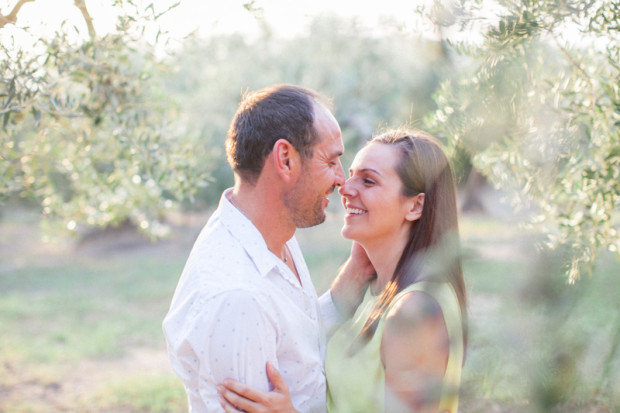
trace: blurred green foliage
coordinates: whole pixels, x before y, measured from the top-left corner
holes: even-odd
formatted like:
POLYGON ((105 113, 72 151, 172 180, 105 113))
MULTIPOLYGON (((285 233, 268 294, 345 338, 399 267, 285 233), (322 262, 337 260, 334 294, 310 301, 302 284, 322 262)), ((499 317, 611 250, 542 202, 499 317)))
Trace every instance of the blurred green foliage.
POLYGON ((3 48, 10 58, 2 60, 2 83, 5 92, 0 94, 3 121, 0 196, 6 199, 15 196, 34 200, 41 208, 50 234, 62 228, 78 232, 82 228, 116 225, 129 221, 151 236, 163 236, 165 228, 159 219, 173 207, 200 208, 217 202, 222 189, 232 185, 232 174, 223 154, 223 144, 228 126, 243 92, 282 82, 301 84, 318 90, 333 98, 336 115, 341 123, 348 151, 344 164, 348 164, 358 147, 380 126, 419 122, 423 115, 435 107, 430 95, 439 81, 432 64, 443 57, 437 53, 438 44, 428 41, 415 41, 396 32, 383 38, 366 33, 355 23, 335 19, 316 20, 310 30, 312 36, 281 39, 274 36, 266 25, 261 36, 251 39, 238 35, 216 36, 204 39, 190 37, 179 50, 167 55, 155 53, 156 47, 142 40, 140 28, 152 17, 135 12, 131 15, 122 16, 116 32, 75 44, 62 30, 53 39, 41 39, 44 48, 35 54, 3 48))
POLYGON ((198 133, 198 141, 218 151, 218 158, 213 170, 213 185, 203 193, 210 203, 217 202, 222 189, 232 185, 232 174, 223 154, 223 148, 227 129, 243 92, 255 90, 274 83, 293 83, 316 89, 332 99, 335 115, 341 126, 347 152, 342 164, 347 167, 358 148, 382 125, 420 124, 422 116, 436 107, 430 95, 440 81, 433 66, 442 59, 437 43, 415 39, 396 33, 377 38, 363 31, 355 22, 329 18, 315 20, 309 30, 313 35, 285 39, 274 37, 267 28, 258 38, 248 39, 239 35, 220 36, 203 39, 189 39, 169 63, 174 75, 167 77, 166 87, 181 107, 180 111, 186 119, 188 130, 198 133))
POLYGON ((0 197, 5 199, 16 196, 33 200, 39 205, 51 233, 58 231, 57 223, 65 230, 76 231, 83 227, 104 227, 130 221, 150 236, 162 236, 165 228, 160 222, 161 215, 179 202, 190 198, 205 185, 211 155, 209 148, 196 145, 180 120, 175 102, 168 99, 167 93, 161 86, 161 79, 171 72, 155 55, 155 46, 141 40, 146 23, 153 16, 121 15, 115 32, 102 37, 92 36, 86 41, 75 40, 68 30, 60 30, 50 39, 40 39, 32 49, 13 48, 3 42, 1 47, 7 57, 0 60, 0 107, 2 118, 0 178, 0 197))
MULTIPOLYGON (((460 69, 443 80, 435 95, 438 110, 427 118, 428 127, 443 137, 458 154, 469 154, 470 162, 508 196, 513 206, 533 210, 531 224, 543 229, 547 235, 544 245, 552 249, 570 249, 565 265, 570 282, 574 282, 584 270, 591 271, 591 265, 603 249, 619 254, 620 244, 618 205, 620 198, 620 26, 620 5, 614 1, 586 2, 572 0, 554 1, 499 1, 500 10, 482 31, 484 35, 478 42, 469 38, 452 42, 450 46, 459 58, 460 69)), ((452 13, 461 17, 456 21, 448 21, 448 26, 458 25, 463 32, 481 21, 482 3, 474 0, 455 4, 452 13)))
MULTIPOLYGON (((324 17, 314 20, 304 35, 281 39, 264 21, 259 36, 221 35, 204 38, 190 36, 176 51, 165 54, 143 38, 145 24, 156 22, 158 14, 151 8, 124 10, 115 32, 75 42, 62 30, 50 39, 42 39, 36 52, 12 49, 1 43, 7 57, 0 60, 0 149, 0 198, 29 198, 39 205, 52 233, 58 229, 54 224, 73 231, 130 222, 152 236, 165 236, 165 212, 178 207, 202 209, 217 202, 222 189, 232 184, 232 175, 222 150, 226 132, 242 92, 285 81, 310 87, 332 97, 347 149, 343 163, 346 167, 361 144, 381 128, 405 125, 424 128, 438 136, 447 146, 460 183, 465 183, 473 167, 506 194, 513 206, 533 212, 531 222, 545 231, 544 247, 570 249, 565 265, 569 279, 574 281, 604 248, 619 254, 618 203, 620 196, 620 114, 618 3, 613 1, 497 1, 465 0, 458 2, 433 2, 416 13, 431 22, 438 37, 431 37, 420 28, 416 34, 385 25, 383 34, 372 33, 352 20, 324 17)), ((260 20, 260 2, 249 2, 245 8, 260 20)), ((117 1, 114 7, 133 5, 131 0, 117 1)))

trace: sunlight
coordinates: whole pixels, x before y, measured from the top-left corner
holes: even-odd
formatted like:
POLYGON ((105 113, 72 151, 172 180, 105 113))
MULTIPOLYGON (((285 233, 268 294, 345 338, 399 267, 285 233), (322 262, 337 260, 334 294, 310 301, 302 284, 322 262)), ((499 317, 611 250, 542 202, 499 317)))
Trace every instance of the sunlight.
MULTIPOLYGON (((284 0, 265 0, 253 2, 254 14, 248 11, 244 6, 249 0, 232 0, 224 2, 197 0, 181 0, 178 6, 163 16, 159 21, 163 30, 168 32, 171 38, 180 39, 196 31, 202 36, 236 33, 253 35, 259 33, 260 27, 257 17, 259 15, 272 26, 275 33, 287 37, 302 33, 314 17, 322 15, 332 15, 357 19, 361 25, 372 28, 389 21, 402 28, 414 18, 414 9, 421 4, 428 4, 428 0, 411 1, 397 0, 385 0, 381 2, 361 2, 350 0, 341 1, 319 0, 301 3, 284 0)), ((50 36, 56 31, 63 29, 80 37, 88 33, 83 19, 73 0, 34 0, 23 5, 18 15, 16 27, 27 27, 33 36, 50 36)), ((109 0, 86 0, 86 4, 98 34, 102 35, 114 29, 118 12, 109 0)), ((158 13, 175 4, 175 0, 139 0, 134 2, 142 9, 153 3, 158 13)), ((3 15, 8 14, 18 1, 14 0, 0 0, 0 10, 3 15)))

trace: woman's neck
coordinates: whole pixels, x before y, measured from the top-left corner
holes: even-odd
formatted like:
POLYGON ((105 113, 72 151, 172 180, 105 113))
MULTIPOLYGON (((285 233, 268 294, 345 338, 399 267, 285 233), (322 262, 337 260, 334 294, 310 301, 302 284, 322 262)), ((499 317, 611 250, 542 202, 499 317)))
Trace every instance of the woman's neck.
POLYGON ((397 265, 404 250, 408 236, 399 236, 389 240, 383 240, 370 243, 362 244, 365 249, 370 260, 377 274, 377 278, 370 284, 371 293, 376 296, 383 291, 392 278, 397 265))

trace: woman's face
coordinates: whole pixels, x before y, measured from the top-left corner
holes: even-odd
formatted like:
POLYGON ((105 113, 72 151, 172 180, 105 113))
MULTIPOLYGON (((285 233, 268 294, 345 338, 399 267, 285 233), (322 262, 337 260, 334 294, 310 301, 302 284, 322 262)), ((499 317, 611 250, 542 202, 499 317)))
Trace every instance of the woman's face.
POLYGON ((345 238, 354 240, 365 246, 375 242, 382 242, 399 239, 399 236, 408 236, 412 220, 411 209, 415 203, 414 197, 405 197, 402 193, 402 182, 396 171, 396 167, 400 156, 397 149, 391 145, 375 142, 364 147, 356 156, 349 171, 350 177, 339 190, 345 210, 344 225, 341 232, 345 238))

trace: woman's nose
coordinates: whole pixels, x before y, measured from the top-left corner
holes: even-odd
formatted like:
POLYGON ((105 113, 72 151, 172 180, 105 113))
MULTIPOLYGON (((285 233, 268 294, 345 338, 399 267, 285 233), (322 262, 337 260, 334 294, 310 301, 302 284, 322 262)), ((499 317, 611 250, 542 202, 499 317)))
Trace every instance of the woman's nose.
POLYGON ((350 196, 352 193, 351 177, 347 180, 345 180, 343 185, 339 187, 338 191, 341 196, 350 196))

